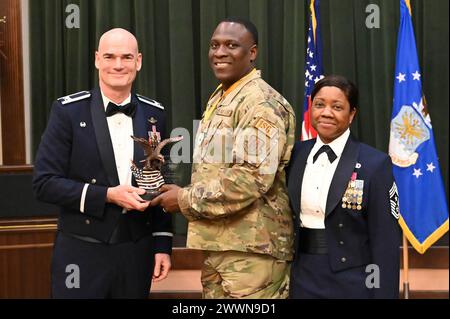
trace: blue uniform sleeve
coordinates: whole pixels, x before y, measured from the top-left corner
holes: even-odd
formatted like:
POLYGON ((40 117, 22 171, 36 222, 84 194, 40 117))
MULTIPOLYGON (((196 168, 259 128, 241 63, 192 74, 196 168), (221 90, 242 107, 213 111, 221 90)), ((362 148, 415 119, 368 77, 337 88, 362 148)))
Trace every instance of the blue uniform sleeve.
POLYGON ((371 249, 373 263, 379 267, 380 273, 380 284, 379 288, 374 288, 374 297, 384 299, 399 298, 400 253, 399 249, 401 233, 397 218, 393 213, 391 206, 390 190, 394 183, 394 178, 392 172, 392 164, 390 158, 388 156, 373 174, 374 178, 371 182, 368 207, 368 216, 369 238, 371 249))
POLYGON ((83 201, 84 211, 85 214, 100 218, 103 216, 106 197, 107 187, 103 186, 91 185, 68 178, 69 174, 71 157, 73 135, 71 122, 66 107, 56 100, 53 104, 47 127, 42 137, 41 142, 35 160, 34 166, 33 189, 37 199, 76 211, 81 211, 82 195, 84 195, 83 201))
MULTIPOLYGON (((172 250, 173 233, 172 226, 172 214, 164 212, 160 206, 151 208, 151 212, 152 216, 152 232, 154 239, 154 253, 162 253, 171 254, 172 250)), ((166 163, 161 170, 166 183, 173 183, 173 172, 171 171, 170 164, 169 152, 171 144, 162 149, 162 155, 164 156, 166 163)), ((162 112, 158 117, 161 124, 161 141, 168 137, 166 133, 165 120, 165 112, 162 112)))
POLYGON ((162 253, 171 254, 172 250, 172 242, 173 238, 172 227, 172 214, 164 212, 160 206, 153 208, 152 215, 152 234, 154 238, 154 249, 155 253, 162 253))

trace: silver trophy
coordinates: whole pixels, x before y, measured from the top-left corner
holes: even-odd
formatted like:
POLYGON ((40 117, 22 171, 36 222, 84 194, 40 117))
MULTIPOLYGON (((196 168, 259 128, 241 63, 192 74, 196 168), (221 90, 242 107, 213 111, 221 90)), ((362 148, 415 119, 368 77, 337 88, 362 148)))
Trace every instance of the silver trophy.
POLYGON ((159 136, 154 132, 150 132, 149 139, 135 137, 134 135, 130 137, 141 146, 144 150, 145 159, 139 162, 144 163, 143 168, 140 168, 131 160, 131 170, 139 187, 146 190, 146 194, 140 196, 145 200, 151 200, 160 194, 159 190, 161 186, 165 184, 164 178, 161 172, 161 168, 165 161, 163 155, 161 155, 161 151, 166 144, 178 142, 183 139, 183 136, 169 138, 159 142, 159 136))

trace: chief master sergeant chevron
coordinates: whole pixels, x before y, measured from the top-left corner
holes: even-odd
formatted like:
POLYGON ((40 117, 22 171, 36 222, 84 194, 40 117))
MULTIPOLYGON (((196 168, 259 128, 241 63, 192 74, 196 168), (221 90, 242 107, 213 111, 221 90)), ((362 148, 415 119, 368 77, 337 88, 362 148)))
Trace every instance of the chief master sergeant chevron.
POLYGON ((151 205, 159 204, 168 212, 180 211, 189 220, 187 245, 191 248, 204 250, 206 256, 202 271, 203 298, 284 298, 288 297, 289 263, 293 254, 293 230, 292 215, 288 202, 284 169, 289 160, 294 141, 295 117, 291 106, 284 98, 264 81, 253 65, 257 55, 258 37, 256 27, 249 21, 238 18, 228 18, 219 23, 210 41, 209 58, 211 67, 216 77, 221 83, 211 97, 198 130, 190 185, 184 188, 173 185, 164 185, 161 189, 163 193, 152 201, 151 205))
POLYGON ((131 92, 132 84, 142 64, 142 56, 139 52, 136 38, 125 29, 112 29, 101 36, 95 58, 95 65, 99 72, 99 86, 90 91, 81 92, 58 99, 53 104, 49 120, 36 156, 33 188, 38 199, 61 206, 52 262, 52 297, 57 298, 147 298, 152 280, 161 280, 166 277, 171 265, 170 258, 172 244, 171 217, 159 207, 152 207, 140 197, 145 191, 133 186, 135 182, 131 175, 130 164, 131 158, 136 163, 144 158, 143 149, 134 145, 130 136, 147 137, 149 131, 156 129, 164 139, 164 108, 157 102, 131 92), (71 269, 76 269, 77 278, 68 278, 71 269))

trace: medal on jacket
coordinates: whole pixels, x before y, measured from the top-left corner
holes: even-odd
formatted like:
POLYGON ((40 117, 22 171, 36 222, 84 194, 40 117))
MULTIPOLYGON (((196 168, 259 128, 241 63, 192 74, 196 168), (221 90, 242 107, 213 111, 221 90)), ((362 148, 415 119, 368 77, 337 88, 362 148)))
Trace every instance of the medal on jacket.
MULTIPOLYGON (((348 184, 347 188, 342 199, 342 208, 346 208, 359 211, 362 209, 363 195, 364 180, 357 179, 357 170, 355 169, 348 184)), ((362 166, 357 162, 357 168, 362 166)))
POLYGON ((156 129, 156 126, 154 125, 152 125, 152 131, 150 131, 148 132, 149 140, 153 138, 156 139, 157 143, 159 143, 161 142, 161 138, 160 131, 159 133, 156 129))

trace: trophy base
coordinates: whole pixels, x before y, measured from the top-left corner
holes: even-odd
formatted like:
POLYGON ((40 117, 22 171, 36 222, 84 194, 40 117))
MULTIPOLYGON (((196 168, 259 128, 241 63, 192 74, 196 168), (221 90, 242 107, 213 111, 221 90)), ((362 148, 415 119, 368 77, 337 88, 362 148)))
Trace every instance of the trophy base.
POLYGON ((149 201, 153 200, 156 197, 161 194, 159 191, 148 191, 144 194, 139 196, 144 200, 149 201))

